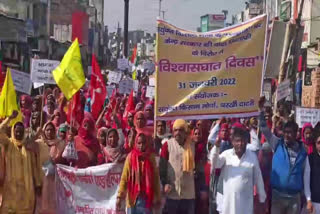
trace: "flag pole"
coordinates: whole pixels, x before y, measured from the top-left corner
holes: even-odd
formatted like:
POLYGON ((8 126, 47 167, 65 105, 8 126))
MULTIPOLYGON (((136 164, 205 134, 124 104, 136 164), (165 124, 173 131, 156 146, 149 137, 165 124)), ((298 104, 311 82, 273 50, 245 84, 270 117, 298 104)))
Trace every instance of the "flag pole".
POLYGON ((45 83, 43 87, 42 98, 41 107, 40 112, 41 110, 40 121, 40 127, 42 130, 43 122, 43 111, 45 99, 44 95, 45 97, 45 85, 46 87, 45 83))

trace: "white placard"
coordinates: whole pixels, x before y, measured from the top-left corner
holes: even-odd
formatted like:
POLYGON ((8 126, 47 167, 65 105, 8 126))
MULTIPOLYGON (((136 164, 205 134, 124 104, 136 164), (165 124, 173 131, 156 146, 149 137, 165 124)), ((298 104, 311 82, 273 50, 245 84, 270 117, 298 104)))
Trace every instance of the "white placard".
POLYGON ((151 77, 149 79, 149 86, 155 86, 155 82, 156 84, 155 79, 156 78, 151 77))
POLYGON ((133 88, 135 92, 138 92, 139 90, 139 81, 137 80, 133 80, 133 88))
POLYGON ((113 90, 116 88, 112 85, 109 85, 106 87, 107 91, 107 96, 110 98, 112 96, 113 90))
POLYGON ((301 129, 305 123, 311 123, 314 128, 319 121, 320 123, 320 109, 304 108, 300 107, 296 107, 296 123, 298 124, 301 129))
POLYGON ((15 87, 15 90, 26 94, 31 94, 32 84, 31 80, 30 79, 30 74, 23 72, 12 69, 11 68, 12 79, 14 83, 15 87))
POLYGON ((117 68, 120 70, 125 70, 129 68, 129 64, 128 59, 124 59, 126 58, 122 59, 118 59, 117 62, 117 68))
POLYGON ((44 83, 40 83, 34 82, 33 85, 34 89, 40 88, 40 87, 44 86, 44 83))
POLYGON ((290 80, 286 80, 284 81, 278 85, 277 92, 277 102, 285 98, 290 95, 290 80))
POLYGON ((132 89, 133 89, 133 84, 134 84, 132 79, 123 79, 125 80, 121 80, 119 84, 119 93, 122 94, 130 94, 132 89))
POLYGON ((155 87, 147 86, 146 97, 153 99, 155 95, 155 87))
POLYGON ((33 82, 49 84, 56 84, 56 83, 53 77, 52 72, 54 70, 59 66, 60 62, 58 61, 42 59, 32 59, 31 66, 31 81, 33 82))
POLYGON ((110 83, 114 83, 118 84, 120 82, 122 75, 120 72, 109 71, 108 78, 108 82, 110 83))

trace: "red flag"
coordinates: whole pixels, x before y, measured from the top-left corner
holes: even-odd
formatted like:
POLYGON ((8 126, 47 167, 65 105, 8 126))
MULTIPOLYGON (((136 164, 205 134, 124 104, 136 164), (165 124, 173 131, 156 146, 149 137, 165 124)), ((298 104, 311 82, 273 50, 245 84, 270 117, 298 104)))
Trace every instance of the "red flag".
POLYGON ((90 86, 91 108, 92 115, 94 119, 98 119, 99 116, 104 104, 106 96, 107 96, 106 86, 104 82, 104 79, 101 73, 101 70, 94 54, 92 56, 92 73, 91 77, 90 86))
POLYGON ((72 98, 68 105, 67 122, 72 126, 76 128, 79 128, 81 124, 84 117, 84 107, 81 101, 80 91, 78 91, 72 98))
POLYGON ((125 111, 123 117, 126 118, 128 117, 128 113, 131 111, 135 110, 134 99, 133 93, 134 93, 132 89, 128 99, 125 111))

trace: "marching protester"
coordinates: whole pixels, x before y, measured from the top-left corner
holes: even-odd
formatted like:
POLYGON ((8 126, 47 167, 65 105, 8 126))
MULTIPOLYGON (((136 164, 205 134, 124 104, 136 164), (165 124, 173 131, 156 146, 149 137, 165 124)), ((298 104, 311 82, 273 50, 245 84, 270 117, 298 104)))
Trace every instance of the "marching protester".
POLYGON ((187 121, 178 118, 173 125, 173 138, 169 139, 162 147, 161 151, 160 166, 160 176, 162 184, 164 188, 164 192, 167 196, 166 205, 165 209, 166 209, 168 214, 183 213, 191 214, 195 213, 195 182, 194 178, 195 162, 195 147, 189 136, 189 131, 187 121))
POLYGON ((40 179, 37 173, 38 166, 33 157, 37 155, 26 148, 27 144, 32 142, 39 136, 39 132, 32 138, 26 138, 24 126, 22 122, 18 122, 13 125, 11 129, 11 138, 8 137, 6 129, 11 121, 13 121, 19 113, 15 111, 12 115, 6 118, 0 125, 0 142, 3 146, 5 155, 5 178, 3 183, 2 196, 1 213, 6 214, 12 213, 21 214, 33 214, 35 207, 36 192, 38 195, 41 191, 41 184, 40 179))
POLYGON ((42 214, 56 214, 56 205, 55 201, 56 197, 55 180, 55 171, 54 164, 64 163, 62 156, 65 147, 65 143, 57 138, 55 125, 51 122, 49 122, 44 125, 42 135, 40 139, 36 140, 37 145, 39 148, 39 152, 37 155, 38 166, 37 173, 37 177, 39 177, 42 186, 41 197, 37 199, 37 203, 36 212, 42 214))
POLYGON ((221 141, 219 138, 216 142, 211 153, 212 166, 215 167, 220 168, 222 171, 220 176, 223 181, 223 205, 220 214, 253 213, 253 206, 254 202, 253 197, 253 187, 256 185, 258 191, 260 202, 264 203, 266 197, 261 173, 258 160, 254 153, 247 149, 247 143, 246 132, 240 128, 235 128, 231 139, 233 147, 233 149, 226 151, 219 155, 219 150, 221 141))
POLYGON ((259 106, 261 113, 259 117, 260 129, 273 149, 274 153, 272 161, 272 168, 271 179, 272 195, 271 214, 300 214, 301 208, 301 201, 304 185, 303 178, 307 155, 303 144, 296 139, 298 130, 298 126, 295 122, 289 121, 285 123, 283 133, 284 133, 283 138, 279 138, 271 133, 270 129, 267 127, 264 115, 263 107, 264 107, 265 98, 264 97, 259 100, 259 106))
POLYGON ((126 159, 120 183, 119 188, 117 199, 117 209, 120 210, 121 202, 126 197, 127 214, 151 214, 154 207, 160 206, 161 201, 160 194, 160 180, 159 173, 158 169, 156 165, 155 157, 150 147, 151 143, 152 142, 148 142, 148 137, 142 132, 136 136, 136 138, 133 150, 130 152, 126 159))
POLYGON ((314 146, 314 150, 309 154, 307 160, 306 158, 306 162, 304 174, 304 191, 307 202, 307 209, 309 213, 320 213, 320 193, 319 188, 317 183, 319 180, 319 176, 320 176, 319 172, 320 148, 320 138, 319 135, 316 139, 314 146))

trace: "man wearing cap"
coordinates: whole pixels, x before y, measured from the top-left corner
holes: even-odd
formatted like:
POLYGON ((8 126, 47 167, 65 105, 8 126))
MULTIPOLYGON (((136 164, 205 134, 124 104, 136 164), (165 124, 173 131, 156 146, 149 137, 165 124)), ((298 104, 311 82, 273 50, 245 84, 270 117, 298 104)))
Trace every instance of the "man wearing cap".
POLYGON ((173 129, 173 137, 164 144, 161 150, 160 169, 160 175, 161 181, 164 187, 164 191, 167 196, 167 200, 165 209, 167 210, 168 214, 184 213, 189 214, 195 214, 195 195, 194 172, 195 166, 194 159, 195 149, 190 138, 188 136, 188 125, 186 121, 179 119, 174 122, 173 129))

